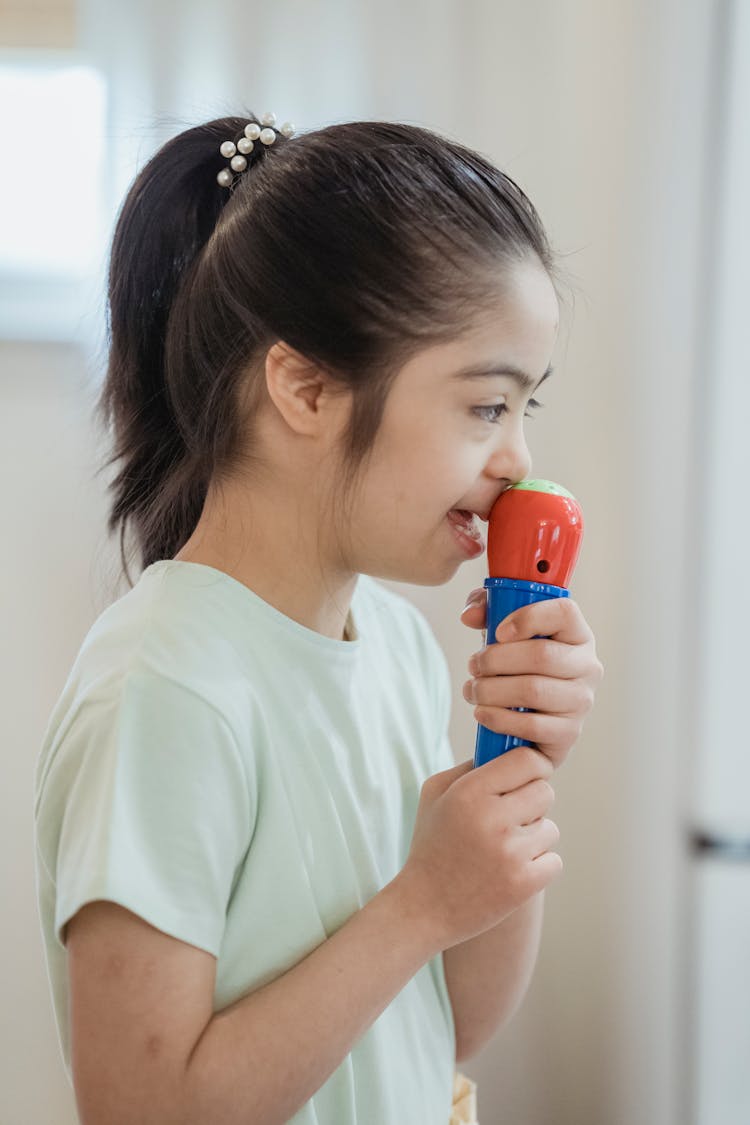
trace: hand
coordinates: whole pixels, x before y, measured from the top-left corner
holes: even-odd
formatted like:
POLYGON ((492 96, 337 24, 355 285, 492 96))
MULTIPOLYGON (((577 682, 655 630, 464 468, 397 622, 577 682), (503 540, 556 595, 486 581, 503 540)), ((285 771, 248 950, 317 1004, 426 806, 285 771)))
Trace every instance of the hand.
POLYGON ((472 758, 431 776, 423 783, 407 862, 397 877, 411 911, 430 927, 436 946, 442 950, 471 938, 502 921, 521 904, 545 888, 562 870, 562 859, 553 849, 561 836, 556 824, 546 816, 556 796, 548 781, 554 769, 546 755, 523 745, 475 769, 472 758))
MULTIPOLYGON (((585 718, 593 705, 595 691, 605 671, 595 652, 595 639, 576 602, 569 597, 537 602, 517 609, 501 622, 496 631, 496 642, 487 645, 469 660, 469 671, 474 678, 464 683, 464 699, 475 704, 474 715, 477 721, 491 730, 529 740, 559 768, 580 734, 585 718), (530 712, 518 712, 510 708, 532 708, 530 712)), ((484 629, 486 622, 486 591, 482 588, 473 592, 460 618, 469 627, 484 629)))

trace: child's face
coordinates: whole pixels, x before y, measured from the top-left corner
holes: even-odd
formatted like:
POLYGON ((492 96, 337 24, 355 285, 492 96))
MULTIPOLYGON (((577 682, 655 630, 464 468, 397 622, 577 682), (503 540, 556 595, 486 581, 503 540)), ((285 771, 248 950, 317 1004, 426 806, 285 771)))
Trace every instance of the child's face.
MULTIPOLYGON (((443 584, 469 556, 446 517, 451 509, 466 509, 486 516, 499 494, 509 485, 531 475, 531 461, 524 434, 524 413, 550 362, 557 335, 559 310, 556 294, 545 270, 533 261, 513 267, 510 295, 498 299, 497 310, 453 342, 425 349, 404 365, 391 386, 378 436, 352 508, 352 519, 344 530, 347 559, 353 570, 420 585, 443 584), (500 374, 459 379, 456 373, 468 366, 515 366, 533 379, 531 387, 523 390, 512 376, 500 374)), ((486 534, 486 524, 476 521, 486 534)))

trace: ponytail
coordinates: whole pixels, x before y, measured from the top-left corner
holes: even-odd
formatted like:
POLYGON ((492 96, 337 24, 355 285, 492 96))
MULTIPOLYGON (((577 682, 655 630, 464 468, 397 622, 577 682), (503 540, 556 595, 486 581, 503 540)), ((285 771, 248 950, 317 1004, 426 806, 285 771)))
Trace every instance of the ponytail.
POLYGON ((216 182, 216 173, 227 164, 219 152, 220 143, 248 119, 227 118, 187 130, 165 144, 134 179, 118 216, 111 246, 108 276, 108 367, 95 412, 102 426, 114 430, 114 450, 101 469, 121 460, 122 465, 109 487, 113 497, 107 524, 110 534, 120 527, 120 559, 131 586, 124 543, 127 525, 131 525, 140 544, 143 568, 158 559, 172 556, 189 536, 201 513, 212 468, 201 446, 193 440, 189 416, 180 411, 180 400, 173 396, 165 350, 168 320, 178 292, 189 278, 229 196, 216 182))

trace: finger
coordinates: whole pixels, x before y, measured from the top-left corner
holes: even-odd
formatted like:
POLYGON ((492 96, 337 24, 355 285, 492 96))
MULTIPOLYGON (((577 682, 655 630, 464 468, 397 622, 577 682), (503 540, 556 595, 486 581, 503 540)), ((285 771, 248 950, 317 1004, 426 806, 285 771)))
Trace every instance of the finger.
POLYGON ((589 675, 594 659, 591 646, 587 644, 572 645, 544 638, 505 643, 488 644, 472 656, 468 663, 469 671, 476 676, 498 676, 534 674, 565 679, 585 678, 589 675))
POLYGON ((505 708, 525 708, 544 713, 563 715, 569 714, 582 715, 593 709, 594 691, 584 679, 566 679, 532 675, 508 676, 489 675, 466 681, 463 687, 464 700, 478 705, 505 708))
POLYGON ((563 715, 548 715, 531 711, 527 712, 501 708, 477 706, 474 710, 474 717, 478 723, 497 733, 519 738, 532 743, 537 750, 555 765, 561 753, 566 752, 577 740, 581 733, 582 721, 579 716, 563 715))
POLYGON ((560 831, 555 822, 543 816, 529 824, 519 826, 517 830, 519 841, 519 849, 524 858, 533 860, 556 846, 560 839, 560 831))
POLYGON ((548 851, 531 861, 529 868, 529 873, 531 889, 531 894, 536 893, 544 889, 557 877, 563 872, 563 862, 558 853, 548 851))
POLYGON ((473 603, 463 610, 460 617, 461 622, 468 627, 483 630, 486 626, 486 611, 484 605, 473 603))
POLYGON ((535 637, 549 637, 570 645, 578 645, 593 639, 593 634, 577 603, 571 597, 563 597, 536 602, 513 611, 497 627, 495 636, 498 642, 518 641, 535 637))
POLYGON ((483 587, 472 591, 468 596, 466 605, 459 616, 462 622, 470 628, 484 629, 486 624, 486 589, 483 587))
POLYGON ((545 779, 551 776, 555 768, 548 758, 533 747, 521 746, 514 749, 475 768, 473 772, 459 783, 467 783, 480 788, 486 793, 501 795, 512 791, 537 779, 545 779))
POLYGON ((469 758, 445 770, 437 772, 429 776, 424 784, 429 784, 429 788, 435 795, 439 795, 446 791, 455 781, 462 777, 473 769, 473 758, 469 758))
POLYGON ((555 793, 549 782, 543 779, 536 779, 504 796, 503 818, 510 824, 515 826, 530 825, 544 817, 554 803, 555 793))

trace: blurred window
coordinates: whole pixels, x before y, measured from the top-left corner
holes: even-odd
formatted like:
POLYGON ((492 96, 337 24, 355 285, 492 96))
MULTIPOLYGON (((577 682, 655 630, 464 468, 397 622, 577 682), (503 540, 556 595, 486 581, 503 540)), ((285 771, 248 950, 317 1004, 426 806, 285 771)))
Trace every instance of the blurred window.
POLYGON ((88 311, 93 278, 101 271, 106 222, 103 187, 104 141, 106 133, 106 83, 102 74, 79 58, 75 51, 14 50, 0 52, 0 131, 3 138, 3 177, 0 192, 0 335, 13 338, 75 339, 80 318, 88 311))

